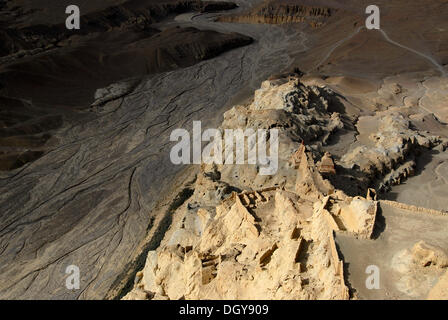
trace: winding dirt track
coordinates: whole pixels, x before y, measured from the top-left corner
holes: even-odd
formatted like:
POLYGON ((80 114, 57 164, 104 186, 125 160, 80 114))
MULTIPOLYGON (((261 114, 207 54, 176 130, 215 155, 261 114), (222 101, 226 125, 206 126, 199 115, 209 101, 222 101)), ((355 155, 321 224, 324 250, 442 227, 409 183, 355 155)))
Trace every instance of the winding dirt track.
POLYGON ((384 30, 380 29, 379 31, 380 31, 385 39, 390 43, 409 51, 414 53, 422 57, 430 62, 440 71, 441 75, 445 77, 448 76, 448 73, 443 66, 439 63, 432 57, 428 55, 411 48, 403 45, 391 39, 390 38, 384 30))
POLYGON ((122 272, 151 227, 151 212, 160 196, 169 190, 169 183, 182 168, 172 165, 168 158, 170 147, 169 137, 172 130, 179 127, 190 128, 193 120, 201 120, 204 126, 217 126, 230 98, 244 91, 251 91, 270 75, 281 71, 292 62, 286 51, 289 37, 295 37, 276 26, 219 24, 211 21, 207 15, 183 23, 195 26, 223 31, 236 31, 256 38, 255 43, 185 69, 165 73, 143 79, 138 87, 130 94, 109 104, 100 114, 89 113, 81 120, 59 133, 60 144, 41 158, 17 171, 0 176, 0 299, 100 299, 105 297, 116 279, 122 272), (79 266, 81 275, 81 289, 72 291, 65 288, 66 269, 70 265, 79 266))
MULTIPOLYGON (((440 72, 442 76, 447 77, 448 75, 448 71, 438 62, 432 57, 428 55, 406 46, 399 43, 391 39, 386 32, 382 29, 378 30, 387 42, 406 50, 411 52, 427 60, 436 67, 436 69, 440 72)), ((330 49, 323 59, 315 65, 314 70, 315 70, 330 58, 331 54, 338 48, 358 34, 361 30, 365 30, 365 27, 358 27, 355 31, 346 37, 334 44, 330 49)))

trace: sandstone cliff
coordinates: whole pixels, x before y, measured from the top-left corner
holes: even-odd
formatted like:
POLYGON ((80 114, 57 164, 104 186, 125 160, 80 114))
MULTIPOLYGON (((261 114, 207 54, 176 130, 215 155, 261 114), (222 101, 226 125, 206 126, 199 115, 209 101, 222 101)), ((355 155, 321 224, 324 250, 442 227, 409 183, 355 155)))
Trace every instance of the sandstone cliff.
POLYGON ((317 27, 322 26, 325 22, 337 9, 321 6, 306 5, 279 1, 267 1, 250 12, 237 15, 228 15, 220 17, 218 21, 227 22, 254 23, 281 24, 294 23, 307 23, 313 27, 317 27))

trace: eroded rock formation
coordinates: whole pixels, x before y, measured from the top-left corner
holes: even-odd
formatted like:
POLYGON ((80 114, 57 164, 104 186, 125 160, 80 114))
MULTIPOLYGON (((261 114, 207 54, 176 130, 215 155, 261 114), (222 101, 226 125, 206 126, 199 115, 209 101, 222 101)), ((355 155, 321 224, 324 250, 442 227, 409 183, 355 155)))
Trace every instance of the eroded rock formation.
POLYGON ((412 296, 423 294, 428 286, 432 288, 428 294, 428 299, 448 299, 446 288, 446 276, 448 264, 448 256, 444 249, 428 244, 423 241, 419 241, 411 248, 398 252, 394 257, 394 269, 401 274, 400 280, 397 284, 398 288, 412 296))
MULTIPOLYGON (((195 191, 189 201, 176 212, 177 220, 158 249, 148 254, 145 267, 137 276, 135 288, 124 299, 150 298, 161 299, 349 299, 349 292, 344 279, 344 268, 334 241, 334 232, 345 232, 355 237, 370 238, 374 227, 377 208, 376 201, 358 197, 353 198, 334 188, 329 181, 322 177, 312 155, 299 140, 319 142, 327 138, 328 134, 342 125, 336 113, 328 115, 329 102, 324 96, 332 94, 323 88, 304 86, 294 77, 287 80, 267 81, 255 95, 254 100, 250 105, 236 107, 225 114, 222 128, 281 128, 283 139, 280 143, 280 173, 268 178, 262 178, 252 169, 247 170, 247 166, 203 165, 194 187, 195 191), (303 130, 315 123, 314 130, 303 130), (266 186, 261 189, 255 188, 261 182, 266 186), (297 148, 296 152, 285 152, 289 148, 297 148), (297 136, 297 132, 304 134, 302 138, 297 136)), ((328 163, 330 155, 326 155, 321 162, 328 163)))
POLYGON ((284 24, 291 23, 307 23, 313 27, 319 27, 323 25, 326 19, 330 17, 338 9, 323 6, 308 4, 310 5, 299 4, 288 1, 267 1, 250 12, 237 15, 228 15, 220 17, 217 21, 228 22, 251 23, 284 24))
MULTIPOLYGON (((379 176, 386 175, 398 164, 406 163, 407 156, 417 147, 429 148, 440 143, 441 139, 411 129, 409 123, 402 114, 395 112, 378 113, 375 119, 381 125, 370 130, 360 130, 358 140, 363 146, 352 145, 347 155, 335 162, 331 153, 319 151, 331 135, 345 127, 343 114, 336 112, 334 92, 323 86, 303 84, 297 74, 264 82, 250 103, 234 107, 225 114, 221 129, 276 128, 280 129, 279 152, 279 169, 276 175, 265 177, 259 175, 257 165, 203 165, 193 186, 193 196, 174 213, 175 220, 157 250, 148 252, 145 267, 136 276, 134 288, 123 299, 348 299, 357 297, 356 292, 349 289, 343 261, 335 242, 335 235, 339 234, 356 241, 378 237, 375 227, 382 227, 378 221, 379 203, 428 215, 447 216, 442 212, 409 206, 397 202, 378 200, 375 189, 367 189, 367 197, 348 195, 334 186, 328 178, 337 177, 342 163, 368 175, 375 171, 379 176)), ((413 248, 396 253, 393 262, 394 273, 403 275, 396 283, 398 290, 412 297, 424 295, 433 286, 429 298, 439 298, 445 295, 443 274, 447 266, 446 255, 442 249, 419 241, 413 248)))
POLYGON ((181 222, 164 245, 157 250, 149 253, 144 268, 134 289, 125 299, 148 297, 158 299, 349 299, 349 293, 344 281, 344 267, 336 248, 333 232, 343 230, 355 236, 370 237, 374 224, 376 212, 376 202, 360 198, 349 198, 339 191, 327 197, 315 189, 306 193, 301 190, 303 180, 310 184, 315 182, 308 179, 310 170, 318 174, 315 167, 310 168, 305 151, 301 149, 303 163, 297 171, 298 185, 296 192, 275 187, 257 191, 233 192, 216 207, 208 207, 204 190, 204 178, 208 181, 207 189, 217 198, 222 182, 207 178, 217 173, 204 171, 198 179, 195 195, 190 199, 196 205, 182 208, 179 213, 185 215, 181 222))
POLYGON ((399 111, 394 109, 383 112, 379 112, 373 116, 360 117, 357 126, 360 133, 358 137, 358 141, 341 159, 341 165, 346 168, 352 168, 356 166, 369 177, 380 176, 385 176, 379 184, 378 190, 381 192, 387 191, 391 185, 398 184, 403 180, 414 173, 415 164, 414 157, 415 153, 422 149, 430 149, 444 142, 440 136, 434 136, 427 133, 411 129, 410 119, 399 111))

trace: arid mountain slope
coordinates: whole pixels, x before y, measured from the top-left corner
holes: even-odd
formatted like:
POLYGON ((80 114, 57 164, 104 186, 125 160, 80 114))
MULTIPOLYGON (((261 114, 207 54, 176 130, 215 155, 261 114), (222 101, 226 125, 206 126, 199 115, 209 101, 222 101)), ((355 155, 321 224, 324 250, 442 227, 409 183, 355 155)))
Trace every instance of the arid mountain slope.
MULTIPOLYGON (((381 20, 381 29, 386 35, 380 31, 364 29, 366 17, 365 10, 372 3, 368 1, 290 0, 267 0, 241 13, 223 16, 219 20, 246 23, 263 23, 292 24, 291 27, 305 31, 308 36, 308 51, 295 55, 296 61, 303 71, 337 75, 355 76, 361 74, 365 77, 377 79, 395 73, 426 70, 434 64, 413 52, 388 41, 386 37, 402 45, 427 55, 443 66, 448 63, 448 32, 444 16, 448 15, 448 7, 445 1, 418 0, 410 3, 403 1, 378 1, 374 4, 380 8, 381 20)), ((295 52, 295 46, 292 40, 290 51, 295 52)))
MULTIPOLYGON (((234 8, 234 3, 187 1, 175 1, 155 2, 129 1, 123 4, 91 12, 95 7, 92 3, 81 18, 81 30, 67 30, 64 22, 56 24, 32 24, 34 15, 42 19, 47 13, 24 8, 13 12, 12 16, 1 15, 0 24, 8 27, 0 31, 0 96, 4 97, 0 112, 6 117, 11 113, 15 115, 7 120, 0 129, 0 170, 10 170, 18 168, 42 155, 55 141, 49 141, 55 130, 61 127, 63 120, 72 123, 74 118, 82 117, 70 109, 87 109, 93 102, 96 89, 101 88, 120 80, 133 77, 136 84, 139 77, 189 66, 227 51, 251 43, 253 39, 236 33, 222 34, 217 32, 192 28, 173 28, 162 32, 150 26, 153 23, 174 14, 191 10, 210 11, 234 8), (18 24, 19 19, 28 19, 25 26, 18 24), (12 110, 14 105, 25 106, 12 110)), ((60 10, 60 3, 52 7, 45 7, 49 10, 60 10)), ((3 12, 9 9, 12 4, 7 4, 3 12)), ((47 18, 52 21, 50 11, 47 18)), ((65 10, 58 13, 65 15, 65 10)))

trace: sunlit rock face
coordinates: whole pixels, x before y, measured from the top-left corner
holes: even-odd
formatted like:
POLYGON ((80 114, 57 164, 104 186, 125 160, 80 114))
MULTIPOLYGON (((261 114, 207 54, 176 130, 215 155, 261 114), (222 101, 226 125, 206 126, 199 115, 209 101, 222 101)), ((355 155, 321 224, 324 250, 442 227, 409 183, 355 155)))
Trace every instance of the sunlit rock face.
POLYGON ((326 19, 339 10, 334 7, 329 7, 324 5, 314 4, 311 2, 305 3, 295 3, 294 1, 276 0, 274 1, 266 1, 252 10, 250 12, 238 15, 230 15, 219 18, 219 21, 243 23, 256 23, 277 24, 306 23, 313 27, 320 27, 325 23, 326 19))
MULTIPOLYGON (((261 182, 266 187, 257 189, 255 184, 261 181, 255 169, 243 175, 235 175, 237 165, 203 165, 195 183, 193 196, 176 213, 179 217, 161 246, 148 254, 145 267, 138 275, 135 288, 124 299, 150 298, 161 299, 349 299, 349 292, 345 283, 343 264, 336 249, 333 232, 344 232, 358 238, 371 238, 377 210, 376 201, 359 197, 353 198, 334 188, 329 181, 322 177, 311 153, 307 152, 304 144, 297 143, 297 134, 307 125, 307 121, 317 123, 314 137, 303 136, 308 140, 318 142, 343 125, 334 114, 330 116, 327 112, 329 102, 324 98, 332 92, 324 88, 303 86, 295 76, 290 79, 264 82, 251 104, 234 108, 225 114, 222 128, 244 128, 277 127, 282 129, 281 173, 268 178, 261 182), (286 153, 287 148, 299 147, 295 152, 286 153), (281 180, 286 171, 290 180, 281 180), (286 124, 293 120, 293 131, 286 124), (244 191, 235 191, 235 185, 240 189, 249 188, 244 191)), ((326 154, 322 161, 327 164, 330 156, 326 154)))

